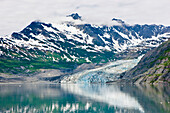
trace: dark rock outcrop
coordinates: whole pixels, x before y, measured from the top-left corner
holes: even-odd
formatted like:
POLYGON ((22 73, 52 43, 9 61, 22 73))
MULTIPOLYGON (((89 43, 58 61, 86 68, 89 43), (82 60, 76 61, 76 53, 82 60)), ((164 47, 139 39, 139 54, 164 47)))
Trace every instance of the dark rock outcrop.
POLYGON ((74 13, 72 14, 67 16, 67 17, 71 17, 75 20, 81 20, 81 15, 80 17, 78 13, 74 13))

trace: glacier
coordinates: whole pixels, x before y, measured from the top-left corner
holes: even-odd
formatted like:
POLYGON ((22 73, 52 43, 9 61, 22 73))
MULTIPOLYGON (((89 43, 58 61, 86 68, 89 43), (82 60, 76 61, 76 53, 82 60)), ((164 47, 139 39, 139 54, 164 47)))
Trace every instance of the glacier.
POLYGON ((125 60, 120 60, 113 62, 111 62, 101 67, 94 69, 86 70, 67 76, 63 77, 63 79, 61 81, 62 84, 67 83, 85 84, 92 83, 106 83, 110 81, 114 81, 119 79, 119 74, 120 74, 132 68, 136 65, 137 65, 137 64, 143 56, 142 54, 140 57, 139 55, 139 57, 135 59, 125 60))

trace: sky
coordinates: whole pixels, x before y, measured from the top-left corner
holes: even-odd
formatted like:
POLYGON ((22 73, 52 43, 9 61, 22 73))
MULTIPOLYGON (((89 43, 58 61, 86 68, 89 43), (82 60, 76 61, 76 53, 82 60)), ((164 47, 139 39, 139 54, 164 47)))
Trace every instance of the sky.
POLYGON ((12 32, 16 32, 20 31, 28 25, 33 21, 35 20, 39 20, 45 22, 50 22, 54 23, 61 19, 61 17, 65 17, 65 16, 76 12, 77 13, 82 16, 83 20, 89 23, 98 24, 102 24, 111 25, 112 23, 112 18, 116 18, 124 20, 127 23, 131 25, 136 24, 162 24, 168 26, 170 26, 170 0, 0 0, 0 36, 10 35, 12 32))

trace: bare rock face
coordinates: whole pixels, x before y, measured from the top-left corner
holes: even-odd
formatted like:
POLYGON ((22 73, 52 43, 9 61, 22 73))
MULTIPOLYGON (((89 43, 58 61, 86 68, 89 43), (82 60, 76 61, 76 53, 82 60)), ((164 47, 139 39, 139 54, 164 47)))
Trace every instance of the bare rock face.
POLYGON ((168 41, 162 44, 158 47, 148 52, 141 60, 138 64, 138 65, 134 67, 134 68, 127 72, 122 74, 121 77, 122 75, 124 79, 133 79, 131 80, 135 83, 149 83, 153 84, 160 83, 170 83, 170 40, 168 40, 168 41))

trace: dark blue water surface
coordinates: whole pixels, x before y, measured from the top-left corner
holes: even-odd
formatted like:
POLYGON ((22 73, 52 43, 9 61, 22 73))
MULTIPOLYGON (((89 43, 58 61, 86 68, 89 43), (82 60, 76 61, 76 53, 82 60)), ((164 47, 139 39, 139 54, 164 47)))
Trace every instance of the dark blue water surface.
POLYGON ((148 86, 122 85, 111 85, 103 84, 105 85, 97 84, 91 84, 93 85, 87 84, 23 84, 7 85, 3 84, 5 85, 0 85, 0 112, 5 113, 5 112, 12 113, 61 113, 65 112, 80 113, 88 112, 93 113, 170 113, 170 86, 148 86))

